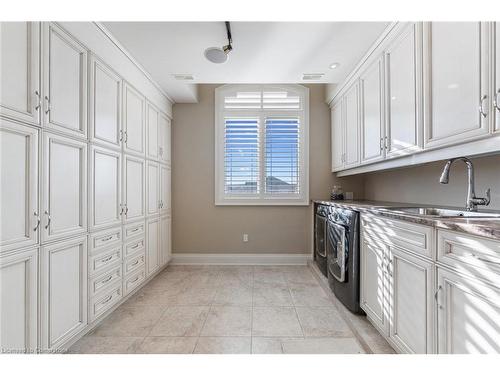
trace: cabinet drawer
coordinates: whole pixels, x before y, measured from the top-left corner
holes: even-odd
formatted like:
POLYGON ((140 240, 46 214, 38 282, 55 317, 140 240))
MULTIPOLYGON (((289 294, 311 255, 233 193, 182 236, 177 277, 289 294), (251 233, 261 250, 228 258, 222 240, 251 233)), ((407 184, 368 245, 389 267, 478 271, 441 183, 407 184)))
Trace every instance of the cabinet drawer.
POLYGON ((145 253, 143 250, 143 253, 137 256, 125 261, 124 266, 124 272, 125 276, 127 276, 140 268, 145 266, 145 253))
POLYGON ((122 255, 122 249, 121 245, 112 247, 103 251, 96 255, 93 255, 90 259, 90 263, 89 272, 91 275, 95 275, 111 266, 116 264, 121 263, 122 255))
POLYGON ((128 295, 131 292, 137 288, 142 285, 145 279, 145 266, 141 266, 143 267, 138 271, 130 275, 124 279, 124 295, 128 295))
POLYGON ((91 278, 89 283, 90 287, 90 297, 92 297, 99 293, 103 292, 106 288, 122 279, 122 269, 121 265, 118 265, 100 275, 91 278))
POLYGON ((122 237, 122 231, 121 227, 117 227, 96 233, 90 235, 90 251, 91 255, 98 252, 104 248, 115 245, 121 243, 122 237))
POLYGON ((143 237, 138 239, 137 239, 128 243, 124 246, 124 258, 126 259, 130 257, 138 254, 145 251, 145 238, 143 237))
POLYGON ((120 301, 123 295, 122 284, 118 283, 111 288, 106 292, 95 297, 91 299, 90 308, 90 320, 91 322, 107 311, 112 307, 118 302, 120 301))
POLYGON ((143 221, 139 221, 141 222, 132 223, 125 226, 124 227, 124 240, 127 241, 131 238, 138 236, 144 236, 145 234, 145 222, 143 221))

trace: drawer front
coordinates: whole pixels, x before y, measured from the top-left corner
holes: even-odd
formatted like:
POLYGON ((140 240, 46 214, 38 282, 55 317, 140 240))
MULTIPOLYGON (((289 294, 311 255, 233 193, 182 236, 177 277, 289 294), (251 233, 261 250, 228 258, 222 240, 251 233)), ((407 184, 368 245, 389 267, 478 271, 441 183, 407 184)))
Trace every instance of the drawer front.
POLYGON ((90 264, 89 271, 90 275, 95 275, 113 266, 121 263, 122 257, 122 248, 120 244, 119 246, 110 248, 103 251, 96 255, 93 255, 90 259, 90 264))
POLYGON ((124 266, 124 273, 126 277, 140 268, 145 266, 145 252, 142 253, 142 254, 135 257, 129 259, 125 261, 124 266))
POLYGON ((124 240, 127 241, 132 238, 139 236, 144 236, 145 234, 145 222, 143 221, 139 221, 141 222, 132 223, 124 226, 124 240))
POLYGON ((117 265, 108 271, 101 274, 102 275, 95 276, 90 279, 90 297, 92 297, 99 293, 100 293, 107 289, 109 286, 114 284, 122 279, 122 269, 121 265, 117 265))
POLYGON ((438 255, 437 253, 438 262, 461 270, 468 269, 475 275, 496 281, 500 279, 500 241, 496 241, 445 230, 438 230, 437 239, 438 255))
POLYGON ((117 227, 96 233, 90 235, 90 255, 100 252, 102 249, 119 244, 121 244, 122 238, 122 231, 121 227, 117 227))
POLYGON ((134 256, 145 251, 145 237, 143 237, 134 240, 128 243, 124 246, 124 258, 127 259, 130 257, 134 256))
POLYGON ((137 288, 142 285, 146 277, 145 269, 144 265, 140 270, 130 275, 124 279, 124 295, 128 295, 131 292, 137 288))
POLYGON ((111 288, 106 292, 101 294, 96 297, 91 299, 90 308, 90 320, 91 322, 107 311, 122 299, 123 294, 122 283, 117 283, 111 288))

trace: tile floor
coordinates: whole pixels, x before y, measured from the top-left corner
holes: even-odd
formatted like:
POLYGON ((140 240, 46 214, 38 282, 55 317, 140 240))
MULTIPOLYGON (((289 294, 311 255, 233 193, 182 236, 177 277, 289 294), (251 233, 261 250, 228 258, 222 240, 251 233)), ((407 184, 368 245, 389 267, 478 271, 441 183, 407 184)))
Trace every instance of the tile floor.
POLYGON ((95 329, 72 346, 68 353, 210 353, 217 354, 236 353, 241 354, 320 353, 391 353, 392 349, 364 317, 355 316, 343 307, 328 290, 325 282, 313 267, 305 266, 169 266, 109 316, 95 329))

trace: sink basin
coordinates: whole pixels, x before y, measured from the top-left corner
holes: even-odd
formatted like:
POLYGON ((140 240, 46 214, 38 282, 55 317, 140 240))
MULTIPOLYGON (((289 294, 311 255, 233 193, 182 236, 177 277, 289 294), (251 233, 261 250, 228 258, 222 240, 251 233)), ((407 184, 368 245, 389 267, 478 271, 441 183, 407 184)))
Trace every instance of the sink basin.
POLYGON ((406 213, 414 215, 429 216, 435 217, 450 218, 458 217, 469 218, 500 218, 500 213, 480 212, 472 212, 464 210, 458 210, 441 208, 425 207, 385 207, 384 210, 398 212, 406 213))

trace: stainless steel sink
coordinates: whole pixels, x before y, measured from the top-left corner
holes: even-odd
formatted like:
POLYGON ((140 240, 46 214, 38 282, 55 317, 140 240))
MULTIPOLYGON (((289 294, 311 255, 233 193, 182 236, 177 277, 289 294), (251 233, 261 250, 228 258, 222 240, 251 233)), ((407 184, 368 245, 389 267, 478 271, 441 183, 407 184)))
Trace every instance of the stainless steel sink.
POLYGON ((460 217, 467 218, 500 218, 500 213, 480 212, 472 212, 464 210, 458 210, 442 208, 426 207, 386 207, 382 209, 384 210, 396 212, 407 213, 413 215, 426 216, 448 218, 460 217))

